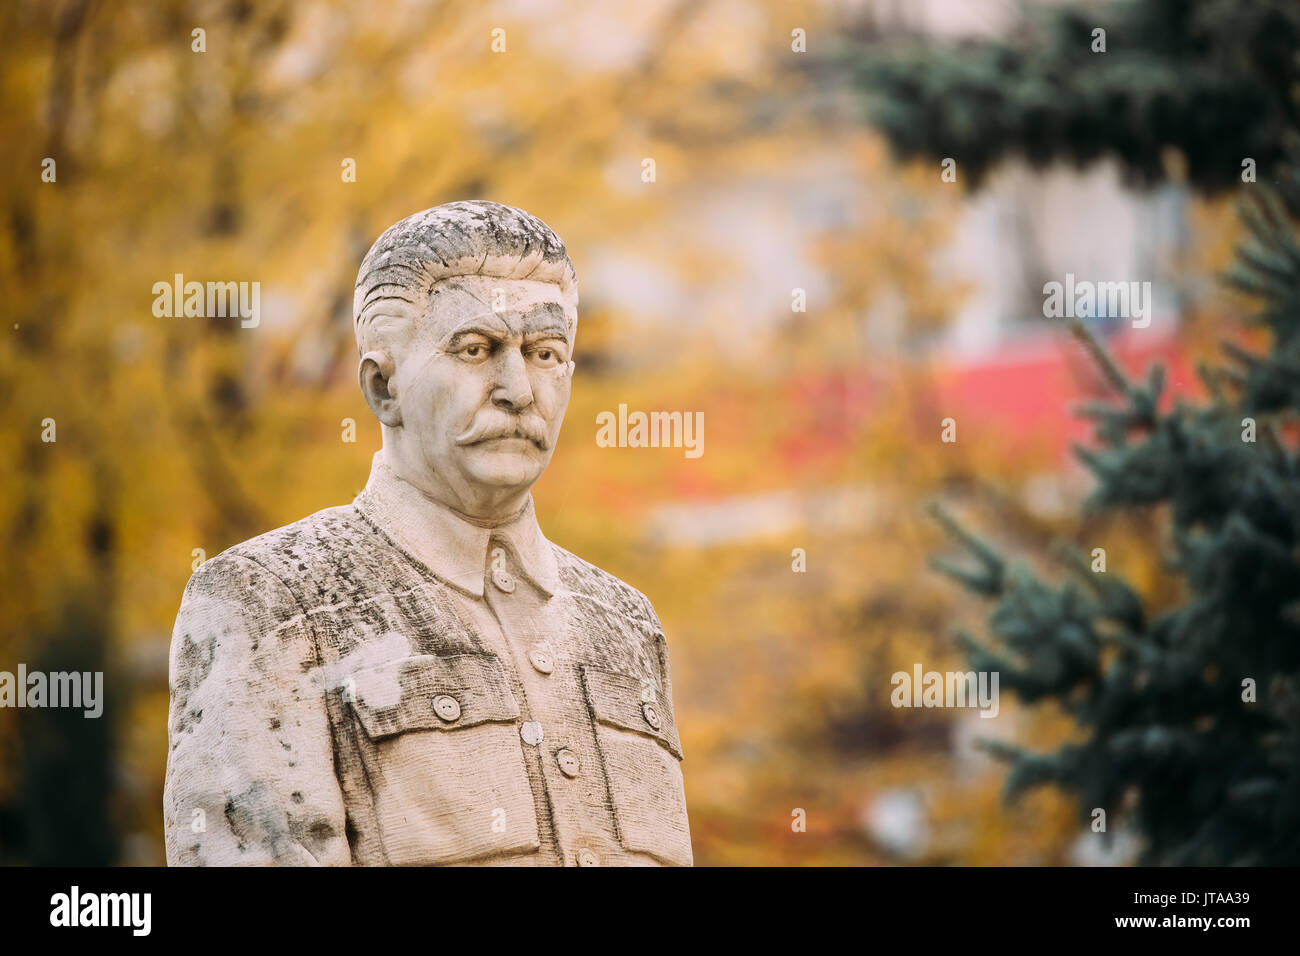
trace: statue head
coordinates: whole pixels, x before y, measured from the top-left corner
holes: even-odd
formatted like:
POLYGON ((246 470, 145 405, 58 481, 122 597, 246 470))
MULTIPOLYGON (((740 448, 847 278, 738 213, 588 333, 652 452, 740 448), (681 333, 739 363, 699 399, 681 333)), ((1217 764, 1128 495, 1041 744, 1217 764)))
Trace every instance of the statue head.
POLYGON ((570 394, 577 315, 576 273, 561 240, 544 222, 519 209, 483 200, 443 204, 407 217, 385 231, 366 254, 357 277, 354 302, 355 335, 360 355, 359 381, 368 405, 381 423, 385 461, 394 472, 433 499, 470 518, 490 522, 517 514, 554 452, 570 394))

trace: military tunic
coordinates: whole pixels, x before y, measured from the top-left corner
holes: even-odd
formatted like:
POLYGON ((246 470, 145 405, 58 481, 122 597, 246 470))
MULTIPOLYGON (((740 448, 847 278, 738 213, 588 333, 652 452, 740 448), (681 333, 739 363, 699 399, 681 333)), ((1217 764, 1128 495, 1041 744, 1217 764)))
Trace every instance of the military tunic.
POLYGON ((163 807, 169 865, 292 864, 689 865, 693 862, 665 635, 651 604, 640 592, 544 539, 529 501, 518 517, 498 527, 479 527, 432 501, 390 471, 379 452, 366 488, 350 506, 330 508, 236 546, 200 566, 186 588, 172 639, 168 763, 163 807))

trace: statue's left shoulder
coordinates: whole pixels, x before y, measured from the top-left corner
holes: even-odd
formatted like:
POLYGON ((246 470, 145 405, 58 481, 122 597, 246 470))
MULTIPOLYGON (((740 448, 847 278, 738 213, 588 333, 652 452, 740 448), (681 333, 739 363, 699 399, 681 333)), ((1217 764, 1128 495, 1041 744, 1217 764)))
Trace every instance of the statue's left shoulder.
POLYGON ((643 593, 623 580, 556 545, 552 545, 554 550, 561 583, 570 594, 588 602, 599 604, 629 621, 643 626, 663 636, 663 630, 650 599, 643 593))
MULTIPOLYGON (((648 597, 630 584, 568 552, 556 547, 560 580, 569 600, 576 630, 580 632, 585 670, 601 669, 632 681, 640 688, 648 678, 654 686, 657 697, 664 702, 671 722, 672 683, 667 640, 663 626, 648 597)), ((674 732, 672 749, 681 754, 674 732)))

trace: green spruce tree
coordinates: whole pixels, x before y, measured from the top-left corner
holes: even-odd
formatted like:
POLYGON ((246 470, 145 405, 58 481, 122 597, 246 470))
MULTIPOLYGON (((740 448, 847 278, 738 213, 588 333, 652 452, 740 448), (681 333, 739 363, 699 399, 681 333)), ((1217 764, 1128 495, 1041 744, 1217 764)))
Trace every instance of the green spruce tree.
POLYGON ((1142 0, 1105 7, 1050 12, 1008 41, 953 49, 857 50, 848 57, 853 79, 866 94, 872 118, 904 156, 957 157, 971 184, 1012 153, 1036 163, 1115 156, 1134 182, 1156 182, 1164 173, 1163 156, 1170 146, 1184 155, 1190 184, 1210 193, 1240 183, 1244 156, 1257 160, 1261 183, 1250 187, 1241 212, 1247 232, 1226 281, 1259 300, 1254 321, 1268 330, 1269 346, 1259 355, 1227 344, 1223 363, 1199 370, 1210 398, 1160 411, 1164 369, 1154 366, 1144 381, 1131 381, 1083 324, 1072 325, 1114 391, 1114 401, 1090 403, 1083 411, 1095 422, 1095 442, 1075 450, 1097 481, 1085 508, 1106 513, 1165 505, 1168 519, 1162 558, 1184 586, 1182 602, 1150 613, 1134 588, 1115 572, 1095 573, 1080 551, 1064 547, 1069 576, 1056 584, 1006 559, 936 506, 935 515, 975 562, 936 559, 935 565, 994 602, 986 640, 960 633, 974 669, 999 671, 1001 684, 1029 704, 1053 701, 1074 719, 1081 736, 1047 754, 997 742, 987 746, 1009 763, 1008 798, 1034 786, 1055 785, 1074 796, 1082 822, 1098 807, 1130 823, 1143 839, 1142 862, 1156 864, 1300 864, 1300 466, 1296 427, 1300 404, 1300 244, 1293 219, 1300 211, 1300 114, 1294 92, 1300 80, 1300 5, 1274 0, 1243 4, 1230 0, 1142 0), (1091 49, 1097 27, 1106 29, 1106 53, 1091 49))
POLYGON ((1114 572, 1094 573, 1078 551, 1064 550, 1075 575, 1057 586, 1011 563, 936 507, 938 518, 977 561, 973 569, 936 558, 935 565, 997 602, 989 620, 992 643, 960 634, 974 669, 1000 672, 1000 683, 1029 704, 1054 699, 1087 736, 1045 755, 1002 743, 989 748, 1012 764, 1006 787, 1009 798, 1032 786, 1053 783, 1076 796, 1081 820, 1102 807, 1112 819, 1132 795, 1132 825, 1145 839, 1142 861, 1150 864, 1300 864, 1300 466, 1295 429, 1300 406, 1300 243, 1279 199, 1264 193, 1243 210, 1248 234, 1228 279, 1263 303, 1254 319, 1268 329, 1272 346, 1262 355, 1227 346, 1229 365, 1200 370, 1213 397, 1202 404, 1177 401, 1167 413, 1158 412, 1164 370, 1156 365, 1143 383, 1131 382, 1081 323, 1074 326, 1121 400, 1084 409, 1095 422, 1098 447, 1075 449, 1098 482, 1086 507, 1104 510, 1169 505, 1168 570, 1185 581, 1185 601, 1154 616, 1146 614, 1136 591, 1114 572))
POLYGON ((845 45, 831 58, 860 94, 871 123, 883 131, 901 158, 957 157, 966 185, 975 186, 1000 161, 1015 154, 1038 166, 1061 160, 1085 163, 1107 155, 1118 157, 1132 182, 1150 184, 1165 176, 1165 150, 1173 146, 1187 158, 1187 177, 1195 187, 1211 192, 1238 186, 1243 158, 1255 159, 1261 176, 1283 157, 1285 133, 1300 126, 1300 109, 1291 92, 1300 81, 1300 5, 1290 0, 1134 0, 1111 4, 1035 10, 1012 35, 999 42, 949 46, 918 37, 912 43, 895 35, 867 40, 845 45))

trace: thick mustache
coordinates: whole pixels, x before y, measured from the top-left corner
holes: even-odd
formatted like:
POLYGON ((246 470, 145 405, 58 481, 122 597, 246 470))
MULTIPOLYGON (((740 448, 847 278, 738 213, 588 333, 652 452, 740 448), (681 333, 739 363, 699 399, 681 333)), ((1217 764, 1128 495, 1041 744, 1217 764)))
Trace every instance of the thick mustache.
POLYGON ((477 416, 467 430, 455 438, 456 444, 460 446, 470 445, 496 438, 526 438, 545 451, 549 446, 545 420, 535 413, 518 415, 497 409, 483 411, 477 416))

